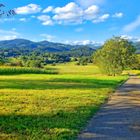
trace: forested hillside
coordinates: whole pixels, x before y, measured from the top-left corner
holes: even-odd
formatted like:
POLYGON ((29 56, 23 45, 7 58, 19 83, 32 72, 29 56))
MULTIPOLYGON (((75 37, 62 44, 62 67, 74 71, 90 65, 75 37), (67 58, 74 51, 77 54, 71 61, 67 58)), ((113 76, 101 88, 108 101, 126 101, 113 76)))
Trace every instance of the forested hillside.
POLYGON ((91 49, 91 47, 82 45, 71 45, 59 43, 49 42, 48 41, 34 42, 29 40, 21 39, 14 39, 16 40, 0 41, 0 64, 12 65, 17 66, 23 66, 38 67, 42 67, 43 65, 50 64, 61 63, 73 61, 78 61, 80 62, 77 64, 83 63, 81 64, 85 64, 88 62, 92 62, 91 57, 95 50, 93 45, 91 49))
MULTIPOLYGON (((80 45, 71 45, 59 43, 55 43, 46 41, 38 42, 34 42, 29 40, 21 39, 14 39, 16 40, 0 41, 0 53, 7 57, 14 56, 16 56, 28 54, 33 52, 44 53, 48 52, 51 53, 61 52, 70 51, 72 50, 72 53, 76 48, 76 52, 80 53, 79 52, 78 49, 82 47, 84 47, 86 46, 80 45)), ((86 48, 90 49, 90 47, 86 47, 86 48)), ((81 52, 81 49, 80 50, 81 52)))

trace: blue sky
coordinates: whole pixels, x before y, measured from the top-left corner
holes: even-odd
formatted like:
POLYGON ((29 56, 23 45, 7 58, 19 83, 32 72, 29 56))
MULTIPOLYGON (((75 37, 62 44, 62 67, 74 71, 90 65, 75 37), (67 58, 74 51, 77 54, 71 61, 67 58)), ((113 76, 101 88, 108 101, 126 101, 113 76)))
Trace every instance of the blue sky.
POLYGON ((125 38, 127 38, 140 41, 140 9, 139 11, 140 0, 106 0, 19 0, 5 0, 1 0, 1 3, 3 3, 10 9, 16 9, 17 15, 13 17, 9 18, 4 17, 0 19, 0 39, 5 40, 17 38, 22 38, 29 39, 34 41, 38 41, 45 40, 57 42, 70 43, 80 44, 97 43, 103 42, 107 39, 113 36, 122 36, 125 38))

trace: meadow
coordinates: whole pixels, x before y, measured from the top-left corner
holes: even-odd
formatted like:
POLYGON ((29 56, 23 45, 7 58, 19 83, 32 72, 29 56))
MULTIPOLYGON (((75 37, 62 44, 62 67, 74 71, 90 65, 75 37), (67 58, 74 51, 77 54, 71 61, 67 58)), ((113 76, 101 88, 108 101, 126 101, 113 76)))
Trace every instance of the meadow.
POLYGON ((8 75, 6 73, 0 74, 0 140, 10 139, 15 140, 71 140, 75 139, 78 134, 84 127, 90 118, 97 112, 100 107, 108 98, 120 84, 124 82, 128 77, 127 75, 112 77, 101 75, 97 67, 92 65, 84 66, 77 66, 73 64, 62 64, 55 66, 47 66, 48 69, 52 71, 58 72, 58 74, 27 74, 19 73, 12 75, 12 73, 8 75))

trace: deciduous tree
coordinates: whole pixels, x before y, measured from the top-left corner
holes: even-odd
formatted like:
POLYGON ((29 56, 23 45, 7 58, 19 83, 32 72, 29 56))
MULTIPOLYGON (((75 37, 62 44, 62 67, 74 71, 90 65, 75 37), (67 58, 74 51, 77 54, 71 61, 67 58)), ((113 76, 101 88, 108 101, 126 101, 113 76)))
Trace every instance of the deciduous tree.
POLYGON ((94 62, 98 65, 102 72, 108 75, 114 75, 121 74, 124 69, 130 67, 131 67, 135 60, 135 52, 136 50, 132 44, 127 40, 123 39, 119 37, 114 37, 111 39, 106 41, 102 48, 97 51, 94 55, 94 62))

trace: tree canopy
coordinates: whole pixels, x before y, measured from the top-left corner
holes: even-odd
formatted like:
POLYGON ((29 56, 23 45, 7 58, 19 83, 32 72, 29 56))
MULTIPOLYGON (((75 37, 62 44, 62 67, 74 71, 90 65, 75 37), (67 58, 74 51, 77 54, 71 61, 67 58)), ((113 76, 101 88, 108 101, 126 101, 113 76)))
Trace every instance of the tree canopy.
POLYGON ((104 74, 110 75, 114 75, 121 74, 124 69, 132 66, 132 65, 135 60, 135 52, 136 50, 134 46, 127 40, 123 39, 119 37, 114 37, 111 39, 106 41, 104 45, 103 45, 101 49, 97 50, 94 55, 94 61, 104 74))

